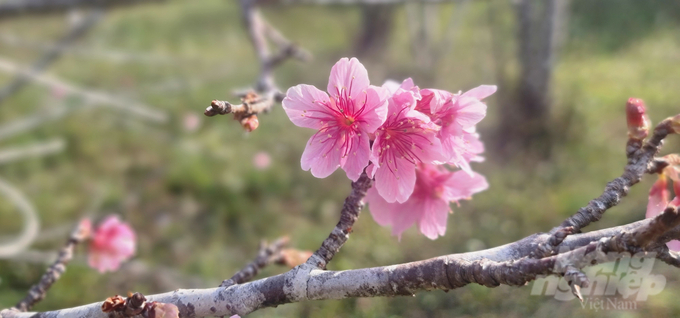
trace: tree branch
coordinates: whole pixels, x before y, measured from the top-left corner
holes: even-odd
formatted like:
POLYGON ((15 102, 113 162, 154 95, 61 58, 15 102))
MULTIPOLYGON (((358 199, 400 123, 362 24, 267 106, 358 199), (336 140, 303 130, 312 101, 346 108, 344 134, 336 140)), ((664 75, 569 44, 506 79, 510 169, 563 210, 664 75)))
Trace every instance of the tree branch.
MULTIPOLYGON (((286 273, 243 284, 238 284, 225 288, 178 290, 162 294, 147 296, 148 300, 174 304, 180 309, 180 317, 203 317, 239 314, 244 315, 259 309, 293 302, 361 297, 369 297, 411 295, 416 292, 440 289, 445 290, 461 287, 471 283, 492 287, 501 284, 521 286, 541 275, 563 274, 573 267, 578 269, 598 263, 613 261, 626 255, 643 252, 643 257, 654 257, 654 250, 645 252, 645 247, 652 246, 661 236, 670 231, 679 231, 680 218, 677 209, 669 209, 656 217, 615 228, 596 231, 585 234, 575 234, 566 238, 561 247, 568 251, 543 259, 527 258, 514 259, 513 253, 499 253, 499 249, 521 245, 528 246, 540 235, 534 235, 509 245, 477 252, 447 255, 420 261, 396 265, 341 271, 327 271, 304 264, 286 273)), ((52 317, 77 317, 108 318, 101 310, 102 301, 88 305, 41 313, 23 313, 6 309, 0 313, 5 318, 52 317)))
POLYGON ((654 130, 652 135, 646 143, 641 140, 631 138, 628 142, 626 151, 628 159, 628 163, 625 167, 622 175, 607 184, 603 193, 597 198, 590 201, 587 206, 580 208, 577 213, 567 219, 559 226, 552 229, 549 233, 555 236, 549 245, 544 246, 543 250, 537 256, 544 256, 553 254, 557 245, 561 240, 556 236, 564 236, 564 229, 569 229, 569 232, 580 232, 581 229, 593 222, 600 220, 606 211, 619 203, 622 197, 626 196, 631 186, 639 182, 644 174, 650 170, 650 166, 654 165, 655 157, 663 143, 663 139, 669 134, 673 133, 670 120, 666 119, 658 124, 654 130))

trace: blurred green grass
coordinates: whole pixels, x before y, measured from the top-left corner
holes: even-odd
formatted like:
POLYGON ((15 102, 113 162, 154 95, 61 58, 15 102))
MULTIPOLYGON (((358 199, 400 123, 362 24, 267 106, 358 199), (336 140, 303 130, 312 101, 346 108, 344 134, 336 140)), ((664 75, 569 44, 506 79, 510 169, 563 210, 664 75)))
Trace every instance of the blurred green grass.
MULTIPOLYGON (((153 124, 105 107, 77 110, 64 118, 2 142, 2 146, 28 144, 61 135, 67 142, 67 150, 59 154, 0 166, 0 175, 25 193, 39 209, 43 230, 70 225, 87 210, 98 193, 105 193, 99 215, 116 212, 132 223, 139 235, 138 259, 152 267, 171 268, 183 277, 198 277, 213 287, 254 257, 259 239, 290 235, 296 248, 315 250, 334 225, 350 184, 341 171, 321 180, 299 169, 299 158, 312 131, 293 126, 280 108, 260 118, 259 129, 248 135, 229 117, 204 118, 200 113, 211 99, 233 99, 232 89, 250 86, 259 72, 235 2, 204 0, 199 3, 178 1, 117 10, 109 14, 79 45, 90 49, 132 52, 159 57, 155 62, 115 62, 102 57, 65 55, 48 71, 71 82, 149 104, 171 115, 169 124, 153 124), (252 163, 253 155, 266 150, 274 159, 269 170, 257 170, 252 163), (200 129, 190 133, 181 124, 188 113, 201 116, 200 129)), ((648 103, 651 118, 656 121, 679 112, 680 40, 672 11, 659 4, 635 10, 645 10, 634 36, 621 26, 619 15, 630 13, 630 6, 613 6, 609 3, 600 25, 593 26, 589 6, 575 0, 571 34, 555 67, 553 119, 564 124, 564 135, 554 143, 550 161, 536 162, 527 170, 522 153, 506 158, 487 155, 487 161, 473 167, 489 179, 490 189, 461 204, 450 217, 446 236, 432 242, 411 228, 399 241, 373 221, 367 211, 361 216, 347 245, 331 264, 330 269, 347 269, 392 264, 508 243, 535 232, 546 231, 598 195, 608 181, 619 175, 625 162, 624 148, 626 133, 623 105, 629 96, 641 97, 648 103)), ((412 298, 355 299, 294 304, 258 311, 248 317, 492 317, 647 316, 678 316, 680 304, 673 300, 680 296, 680 273, 659 263, 654 270, 668 279, 666 290, 630 312, 598 312, 583 309, 578 302, 559 302, 547 296, 530 296, 531 287, 490 289, 474 285, 448 292, 421 293, 412 298)), ((455 91, 494 82, 492 43, 486 2, 472 2, 460 26, 453 50, 430 73, 419 69, 412 61, 403 8, 396 10, 395 28, 384 56, 364 61, 374 84, 381 84, 385 79, 412 76, 421 87, 433 87, 455 91)), ((331 65, 340 57, 349 56, 361 16, 358 7, 272 7, 263 13, 292 40, 311 51, 315 57, 311 63, 288 62, 276 72, 278 84, 283 88, 302 83, 325 87, 331 65)), ((93 302, 129 290, 151 293, 167 291, 151 277, 130 281, 123 271, 102 276, 87 267, 84 259, 79 257, 36 310, 47 310, 93 302)), ((43 273, 44 264, 0 259, 0 309, 14 304, 43 273)), ((32 84, 0 106, 1 122, 7 123, 56 104, 50 88, 32 84)), ((67 29, 63 16, 21 18, 0 23, 0 31, 39 41, 54 39, 67 29)), ((587 231, 643 219, 651 177, 647 177, 623 202, 587 231)), ((10 204, 0 200, 0 233, 15 233, 21 224, 10 204)), ((40 55, 40 51, 1 46, 0 55, 26 65, 40 55)), ((490 98, 488 118, 479 125, 482 138, 493 130, 504 100, 490 98)), ((61 238, 38 242, 33 248, 47 251, 60 247, 61 238)), ((512 31, 512 12, 505 11, 498 23, 512 31)), ((664 151, 679 151, 677 138, 670 137, 664 151)), ((82 102, 74 96, 61 101, 68 107, 78 107, 82 102)), ((444 23, 455 6, 447 4, 439 12, 444 23)), ((514 48, 513 37, 501 37, 503 47, 514 48)), ((285 269, 270 267, 261 276, 277 273, 285 269)), ((0 82, 10 78, 0 73, 0 82)))

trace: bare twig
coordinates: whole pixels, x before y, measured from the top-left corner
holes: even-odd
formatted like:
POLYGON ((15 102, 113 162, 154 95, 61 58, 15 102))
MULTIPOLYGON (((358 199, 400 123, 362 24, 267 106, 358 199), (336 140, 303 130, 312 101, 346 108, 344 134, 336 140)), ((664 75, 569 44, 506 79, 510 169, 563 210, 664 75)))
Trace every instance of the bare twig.
POLYGON ((364 171, 357 181, 352 183, 352 190, 350 194, 345 200, 340 216, 340 220, 327 238, 323 242, 320 248, 307 260, 307 264, 321 269, 325 269, 327 265, 348 239, 354 224, 358 218, 364 204, 362 201, 367 191, 372 185, 372 181, 364 171))
POLYGON ((246 130, 251 131, 257 128, 257 114, 269 111, 275 103, 283 101, 284 95, 276 86, 273 75, 274 69, 288 59, 293 58, 304 61, 310 59, 311 55, 306 51, 291 42, 265 20, 257 7, 255 0, 241 0, 242 14, 246 28, 260 63, 260 72, 253 91, 249 91, 241 95, 242 104, 233 104, 226 101, 213 100, 210 106, 206 108, 204 114, 209 117, 231 113, 234 113, 234 119, 240 122, 246 130), (268 40, 272 42, 278 46, 278 51, 272 54, 269 48, 268 40))
POLYGON ((31 307, 44 298, 49 289, 61 276, 66 271, 66 266, 73 256, 75 246, 86 239, 90 236, 90 227, 83 222, 80 222, 70 236, 66 244, 60 251, 56 261, 50 266, 42 277, 38 284, 34 285, 29 291, 27 296, 18 303, 15 308, 22 312, 25 311, 30 310, 31 307))
POLYGON ((242 269, 236 273, 230 278, 223 281, 219 287, 228 287, 235 284, 241 284, 249 281, 256 276, 260 269, 261 269, 275 261, 282 249, 287 246, 290 240, 287 236, 280 238, 270 244, 265 242, 261 242, 258 254, 255 260, 248 264, 242 269))
MULTIPOLYGON (((649 166, 653 161, 663 143, 663 139, 669 134, 673 132, 669 120, 664 120, 655 127, 653 134, 643 146, 642 141, 629 140, 627 147, 628 159, 628 163, 624 169, 624 173, 619 177, 608 183, 603 193, 597 198, 590 201, 587 206, 580 208, 577 213, 567 219, 559 226, 552 229, 550 233, 554 235, 559 235, 560 231, 566 228, 570 227, 572 232, 578 232, 584 227, 591 223, 599 220, 608 209, 618 204, 623 196, 627 195, 629 187, 639 182, 644 174, 649 170, 649 166)), ((537 256, 541 257, 555 252, 556 245, 550 244, 537 256)))

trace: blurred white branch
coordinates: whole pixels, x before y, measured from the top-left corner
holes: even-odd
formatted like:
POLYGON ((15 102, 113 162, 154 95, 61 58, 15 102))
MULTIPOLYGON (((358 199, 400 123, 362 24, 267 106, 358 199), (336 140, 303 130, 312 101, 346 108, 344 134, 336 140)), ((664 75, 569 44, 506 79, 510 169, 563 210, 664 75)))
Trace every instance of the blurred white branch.
POLYGON ((86 7, 93 7, 97 8, 106 7, 113 7, 147 3, 160 2, 164 0, 8 0, 0 2, 0 19, 16 18, 23 15, 34 14, 61 13, 68 11, 75 8, 86 7))
POLYGON ((262 0, 259 2, 266 3, 275 2, 284 4, 307 5, 356 5, 360 4, 373 5, 394 4, 415 3, 443 3, 450 2, 458 0, 262 0))
MULTIPOLYGON (((67 32, 58 42, 54 47, 46 52, 30 66, 30 73, 35 74, 42 73, 46 68, 60 57, 62 53, 62 49, 66 47, 81 37, 95 25, 99 21, 103 14, 102 10, 94 10, 82 19, 67 32)), ((20 73, 6 85, 0 89, 0 104, 30 82, 30 78, 22 73, 20 73)))
POLYGON ((22 251, 31 244, 38 234, 39 228, 39 220, 35 209, 31 203, 21 192, 2 179, 0 179, 0 193, 12 203, 21 213, 24 220, 24 227, 18 238, 6 243, 0 244, 0 258, 10 257, 22 251))
POLYGON ((0 58, 0 70, 6 72, 16 74, 22 74, 37 83, 53 88, 61 88, 69 94, 77 95, 90 102, 103 104, 121 110, 125 111, 145 119, 162 123, 167 121, 168 117, 165 112, 140 103, 121 99, 106 93, 82 88, 57 78, 46 75, 37 74, 28 70, 23 69, 7 59, 0 58))
POLYGON ((169 64, 183 59, 181 58, 163 55, 127 52, 121 51, 97 49, 93 49, 81 46, 65 46, 58 43, 52 44, 47 44, 37 41, 27 40, 21 37, 11 34, 0 34, 0 42, 6 45, 14 47, 23 48, 48 52, 49 51, 58 51, 64 54, 76 55, 80 58, 97 59, 103 59, 115 63, 122 63, 137 62, 147 64, 169 64))
POLYGON ((0 149, 0 164, 4 164, 10 162, 25 158, 29 158, 42 156, 62 151, 65 147, 65 141, 61 137, 50 141, 33 144, 28 146, 16 147, 0 149))
POLYGON ((43 110, 42 110, 33 115, 12 121, 7 124, 0 127, 0 140, 3 140, 23 132, 29 131, 30 130, 49 120, 55 120, 65 115, 69 109, 62 106, 53 106, 43 110))

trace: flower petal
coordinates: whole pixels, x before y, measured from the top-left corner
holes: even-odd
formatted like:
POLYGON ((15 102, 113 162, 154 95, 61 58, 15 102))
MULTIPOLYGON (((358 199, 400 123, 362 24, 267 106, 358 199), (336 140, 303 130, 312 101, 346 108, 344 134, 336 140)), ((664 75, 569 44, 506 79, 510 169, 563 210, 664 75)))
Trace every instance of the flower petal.
MULTIPOLYGON (((346 157, 341 159, 341 165, 348 178, 353 181, 357 181, 364 169, 369 164, 370 144, 368 134, 364 133, 357 135, 352 136, 351 146, 346 157)), ((343 153, 344 149, 341 149, 340 153, 343 153)))
POLYGON ((646 219, 657 215, 663 211, 666 207, 669 201, 670 195, 667 186, 667 182, 666 178, 662 173, 659 177, 650 190, 646 214, 646 219))
POLYGON ((448 201, 455 201, 468 198, 474 194, 488 189, 489 186, 484 176, 474 172, 470 175, 464 171, 457 171, 452 174, 444 184, 442 198, 448 201))
POLYGON ((371 86, 366 89, 355 103, 355 107, 357 111, 363 107, 365 107, 357 120, 361 129, 367 133, 373 133, 385 122, 388 112, 387 90, 379 87, 371 86))
POLYGON ((379 225, 384 226, 388 226, 392 225, 394 216, 393 214, 396 210, 397 204, 395 203, 389 203, 382 198, 374 187, 371 187, 367 192, 365 199, 369 206, 369 210, 373 218, 379 225))
POLYGON ((348 95, 353 99, 357 99, 361 92, 369 86, 370 82, 366 68, 355 58, 350 59, 346 58, 342 58, 332 67, 327 88, 328 93, 332 96, 340 96, 342 93, 342 89, 347 90, 348 95))
POLYGON ((474 88, 462 94, 462 96, 475 98, 479 100, 481 100, 491 95, 497 91, 497 86, 495 85, 481 85, 479 86, 474 88))
POLYGON ((405 202, 413 192, 415 184, 416 177, 414 164, 404 159, 396 158, 393 164, 387 163, 383 163, 382 167, 378 168, 375 174, 375 187, 379 193, 386 201, 391 203, 395 201, 401 203, 405 202))
POLYGON ((423 212, 421 217, 418 222, 419 229, 425 236, 432 240, 436 239, 439 235, 443 236, 445 234, 446 230, 448 214, 450 210, 449 203, 443 200, 423 200, 420 208, 421 208, 423 212))
POLYGON ((325 178, 334 172, 340 165, 340 152, 333 149, 338 142, 339 136, 337 134, 328 134, 332 137, 323 136, 316 134, 310 138, 302 155, 301 162, 301 168, 306 171, 311 169, 312 175, 318 178, 325 178))
POLYGON ((667 243, 666 244, 671 251, 675 251, 676 252, 680 251, 680 241, 676 240, 672 240, 667 243))
POLYGON ((426 89, 421 91, 424 101, 426 94, 431 94, 431 98, 429 107, 431 114, 436 114, 449 108, 453 106, 452 102, 453 94, 447 91, 435 89, 426 89))
POLYGON ((473 126, 480 122, 486 115, 487 105, 475 98, 465 96, 461 96, 458 102, 458 108, 455 119, 455 122, 465 129, 473 126))
POLYGON ((329 105, 329 96, 324 92, 311 85, 301 84, 296 86, 289 88, 282 103, 283 108, 289 118, 296 126, 308 128, 318 129, 322 127, 324 121, 329 121, 332 117, 331 111, 323 104, 329 105))

